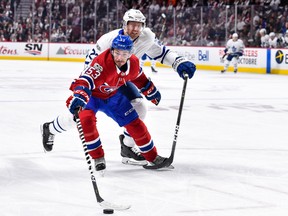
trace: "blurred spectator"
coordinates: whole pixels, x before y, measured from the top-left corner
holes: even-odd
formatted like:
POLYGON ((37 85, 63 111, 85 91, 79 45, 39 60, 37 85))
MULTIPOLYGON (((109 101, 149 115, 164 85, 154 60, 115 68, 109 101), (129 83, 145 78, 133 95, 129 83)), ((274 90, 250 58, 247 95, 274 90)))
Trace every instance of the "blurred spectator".
MULTIPOLYGON (((147 26, 153 29, 157 37, 163 35, 163 42, 167 45, 174 45, 223 46, 230 33, 236 30, 246 46, 267 47, 267 36, 265 45, 261 44, 261 29, 265 29, 267 35, 273 31, 278 39, 284 41, 285 36, 288 29, 288 8, 284 0, 202 0, 180 0, 176 1, 170 0, 122 0, 116 9, 115 0, 56 0, 48 2, 45 0, 34 0, 35 7, 31 6, 29 14, 24 17, 20 17, 19 4, 20 0, 0 0, 0 29, 1 41, 28 41, 47 42, 51 35, 51 42, 92 43, 96 40, 103 34, 113 29, 121 27, 122 23, 122 17, 127 8, 136 8, 141 10, 147 19, 147 26), (162 33, 163 19, 160 14, 165 14, 165 27, 162 33), (16 1, 16 8, 13 6, 16 1)), ((278 43, 278 47, 287 47, 282 43, 278 43)))
POLYGON ((0 42, 6 42, 6 40, 3 34, 1 34, 0 37, 0 42))

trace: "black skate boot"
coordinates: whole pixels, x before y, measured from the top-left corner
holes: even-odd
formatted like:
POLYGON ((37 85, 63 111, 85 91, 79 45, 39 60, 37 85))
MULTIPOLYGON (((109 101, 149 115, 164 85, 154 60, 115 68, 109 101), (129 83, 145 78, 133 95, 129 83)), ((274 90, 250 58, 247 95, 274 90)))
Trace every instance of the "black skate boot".
POLYGON ((221 73, 225 73, 227 71, 225 70, 221 70, 221 73))
POLYGON ((239 71, 236 69, 234 69, 234 73, 237 73, 239 71))
POLYGON ((155 159, 154 158, 153 162, 149 162, 149 164, 143 166, 143 168, 148 169, 174 169, 174 168, 171 164, 171 163, 168 158, 163 157, 159 155, 157 155, 155 159))
POLYGON ((121 146, 121 156, 123 157, 122 159, 122 163, 125 164, 138 165, 142 166, 147 164, 147 162, 145 159, 137 149, 133 147, 129 147, 125 145, 123 141, 124 140, 124 136, 122 133, 119 137, 120 142, 121 146))
POLYGON ((103 177, 105 173, 106 169, 106 162, 104 157, 100 158, 94 159, 95 169, 99 175, 103 177))
POLYGON ((94 159, 95 169, 97 171, 102 171, 106 169, 106 162, 104 157, 100 158, 94 159))
POLYGON ((54 142, 54 139, 55 135, 51 133, 50 132, 49 128, 49 124, 53 122, 47 122, 40 126, 41 131, 42 135, 42 143, 44 148, 46 152, 48 152, 52 151, 54 142))

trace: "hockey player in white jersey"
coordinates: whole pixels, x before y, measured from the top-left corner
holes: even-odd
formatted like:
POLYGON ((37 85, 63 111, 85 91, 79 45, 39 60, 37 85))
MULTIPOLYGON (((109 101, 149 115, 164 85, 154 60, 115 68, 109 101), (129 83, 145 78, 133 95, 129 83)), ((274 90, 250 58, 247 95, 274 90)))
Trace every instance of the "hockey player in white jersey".
POLYGON ((268 48, 269 46, 269 38, 270 38, 268 34, 266 33, 266 29, 262 28, 262 30, 261 28, 259 32, 260 34, 260 35, 261 39, 260 37, 261 42, 260 46, 263 48, 268 48))
POLYGON ((287 29, 283 38, 283 46, 284 48, 288 48, 288 31, 287 29))
MULTIPOLYGON (((85 63, 86 67, 94 57, 111 47, 112 41, 118 34, 129 35, 133 41, 133 53, 140 59, 145 53, 151 58, 164 64, 172 66, 174 70, 178 73, 180 77, 184 79, 184 73, 188 74, 189 78, 193 77, 196 67, 192 62, 174 52, 173 52, 159 42, 154 33, 149 28, 145 27, 146 17, 138 10, 134 9, 130 9, 123 16, 123 29, 117 29, 103 35, 96 43, 95 48, 92 49, 86 57, 85 63)), ((68 115, 60 115, 51 122, 46 122, 41 126, 43 147, 47 151, 51 151, 53 147, 55 135, 75 127, 75 123, 73 119, 73 116, 68 113, 68 115)), ((122 162, 127 164, 135 162, 136 165, 142 165, 146 162, 140 152, 135 147, 135 142, 125 130, 124 135, 120 135, 121 151, 121 155, 123 158, 122 162)), ((124 95, 126 95, 142 120, 145 118, 147 108, 143 102, 143 98, 139 91, 133 84, 128 82, 127 84, 120 89, 124 95)), ((157 97, 150 101, 157 105, 160 101, 161 95, 156 93, 157 97)), ((160 93, 155 87, 154 91, 160 93)))
POLYGON ((278 38, 277 38, 275 33, 274 32, 270 32, 269 37, 268 44, 269 42, 269 47, 272 48, 277 48, 278 46, 278 38))
POLYGON ((238 69, 238 61, 239 57, 243 55, 244 49, 245 48, 244 45, 243 41, 240 39, 238 39, 238 35, 239 34, 235 33, 232 35, 232 39, 229 39, 226 45, 226 47, 224 51, 225 53, 224 68, 221 72, 222 73, 226 72, 228 68, 231 61, 234 67, 234 73, 237 73, 238 69))

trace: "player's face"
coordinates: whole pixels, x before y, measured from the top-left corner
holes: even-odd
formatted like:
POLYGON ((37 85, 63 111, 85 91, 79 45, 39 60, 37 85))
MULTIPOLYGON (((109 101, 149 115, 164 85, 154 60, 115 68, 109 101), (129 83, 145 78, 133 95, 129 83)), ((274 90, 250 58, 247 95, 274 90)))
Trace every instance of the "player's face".
POLYGON ((115 49, 111 51, 113 52, 112 53, 114 60, 115 64, 119 67, 123 66, 127 61, 130 57, 131 55, 129 51, 124 50, 115 49))
POLYGON ((125 28, 126 34, 128 34, 131 38, 133 40, 137 38, 140 34, 143 29, 143 23, 139 22, 131 21, 129 21, 125 28))

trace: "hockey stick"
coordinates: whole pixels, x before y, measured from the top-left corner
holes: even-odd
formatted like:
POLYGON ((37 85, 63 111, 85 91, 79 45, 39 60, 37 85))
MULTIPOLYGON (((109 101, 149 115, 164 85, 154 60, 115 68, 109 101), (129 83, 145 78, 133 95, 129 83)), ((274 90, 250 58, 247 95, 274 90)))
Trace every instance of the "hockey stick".
POLYGON ((176 146, 177 143, 178 133, 180 126, 180 122, 183 108, 186 91, 187 84, 188 80, 188 74, 185 73, 184 76, 184 82, 182 90, 181 98, 178 113, 175 129, 173 142, 172 144, 172 148, 170 156, 161 164, 149 166, 149 165, 142 166, 146 169, 158 169, 166 167, 168 167, 173 163, 176 146))
POLYGON ((86 163, 87 161, 89 172, 90 170, 91 179, 95 194, 97 202, 99 203, 99 205, 105 209, 125 210, 130 208, 132 206, 130 205, 119 205, 108 202, 103 199, 100 195, 96 181, 96 179, 95 175, 93 171, 91 159, 89 154, 88 151, 84 135, 81 123, 79 117, 79 113, 78 115, 79 110, 77 108, 74 113, 75 118, 79 134, 82 144, 85 155, 86 163))
POLYGON ((159 40, 162 40, 162 38, 164 31, 166 27, 165 24, 166 26, 166 16, 163 12, 161 15, 161 16, 163 19, 164 20, 162 24, 161 32, 159 38, 159 40))
POLYGON ((221 58, 224 59, 227 54, 226 52, 221 58))
POLYGON ((187 84, 188 80, 188 74, 185 73, 184 77, 184 81, 182 91, 180 103, 178 113, 175 129, 173 142, 172 147, 171 153, 169 158, 168 159, 170 162, 172 164, 174 157, 176 146, 178 136, 178 132, 180 127, 180 124, 182 113, 184 102, 186 91, 187 84))

